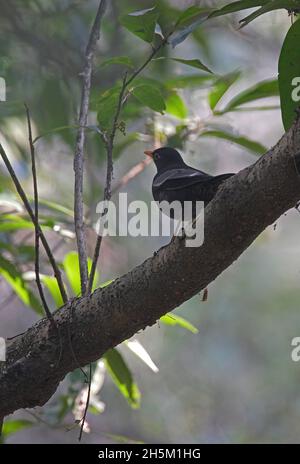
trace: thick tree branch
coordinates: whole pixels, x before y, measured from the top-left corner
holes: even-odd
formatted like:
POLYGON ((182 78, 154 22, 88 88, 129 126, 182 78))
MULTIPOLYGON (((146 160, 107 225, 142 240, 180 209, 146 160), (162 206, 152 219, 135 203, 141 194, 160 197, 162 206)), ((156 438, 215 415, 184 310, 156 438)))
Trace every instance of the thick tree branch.
MULTIPOLYGON (((71 304, 72 322, 69 328, 76 357, 82 366, 98 359, 110 348, 129 338, 138 331, 154 324, 165 313, 172 310, 203 289, 236 260, 264 229, 299 201, 300 197, 300 118, 273 148, 253 165, 243 170, 225 182, 216 196, 205 210, 205 242, 200 248, 187 248, 183 239, 176 238, 166 247, 161 249, 145 262, 103 289, 98 289, 90 296, 75 299, 71 304)), ((42 405, 50 398, 65 375, 77 367, 69 347, 68 336, 68 326, 70 322, 70 307, 64 306, 54 313, 55 322, 59 326, 64 350, 59 366, 55 365, 59 352, 55 330, 47 319, 40 320, 24 334, 7 343, 7 362, 0 365, 0 418, 20 408, 42 405)))
POLYGON ((79 258, 79 263, 82 295, 86 293, 88 279, 87 256, 84 228, 83 193, 84 157, 85 133, 85 127, 87 123, 93 65, 93 59, 96 48, 97 41, 99 41, 101 21, 106 9, 106 0, 101 0, 98 9, 90 34, 88 44, 86 48, 84 69, 82 74, 83 80, 81 101, 79 117, 79 128, 77 134, 74 162, 75 181, 74 190, 74 212, 75 228, 79 258))

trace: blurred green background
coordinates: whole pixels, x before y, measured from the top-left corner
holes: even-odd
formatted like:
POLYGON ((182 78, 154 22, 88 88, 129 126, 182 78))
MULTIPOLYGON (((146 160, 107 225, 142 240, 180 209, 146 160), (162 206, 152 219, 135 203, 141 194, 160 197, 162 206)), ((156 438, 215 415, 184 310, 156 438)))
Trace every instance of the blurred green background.
MULTIPOLYGON (((300 397, 299 393, 300 365, 291 360, 291 339, 300 335, 299 301, 300 255, 299 234, 300 214, 294 208, 265 231, 245 253, 208 288, 208 300, 203 303, 201 294, 186 303, 175 312, 190 321, 200 330, 196 335, 179 326, 170 327, 160 323, 137 336, 160 371, 155 374, 123 345, 120 349, 141 392, 140 408, 132 410, 110 379, 107 375, 98 397, 105 405, 104 412, 91 411, 88 415, 90 433, 84 435, 84 443, 116 443, 133 440, 148 443, 198 443, 299 442, 300 397)), ((169 111, 162 115, 142 106, 135 99, 129 102, 121 119, 126 122, 126 136, 118 132, 115 153, 114 186, 134 166, 144 159, 143 151, 157 144, 172 144, 181 150, 187 162, 209 173, 236 172, 254 162, 263 150, 274 145, 283 133, 278 96, 251 102, 248 109, 215 114, 209 106, 209 96, 218 84, 220 77, 238 73, 217 107, 220 112, 239 93, 262 81, 277 80, 279 51, 292 20, 284 9, 262 16, 245 28, 239 30, 240 13, 214 19, 202 25, 178 46, 165 48, 161 55, 200 60, 213 71, 213 75, 170 60, 159 60, 149 65, 143 75, 159 87, 167 100, 174 94, 178 95, 176 117, 169 102, 169 111), (246 137, 242 145, 224 139, 230 137, 246 137), (220 131, 219 136, 203 136, 204 131, 220 131)), ((8 101, 0 103, 0 137, 27 192, 32 193, 26 124, 23 101, 30 107, 35 136, 51 131, 36 143, 40 196, 56 205, 41 204, 43 219, 52 221, 47 233, 59 259, 75 248, 71 213, 60 212, 58 205, 73 210, 73 158, 76 130, 53 130, 59 127, 76 125, 84 47, 98 1, 1 1, 0 75, 6 79, 8 101)), ((121 26, 119 18, 126 13, 152 7, 153 1, 111 1, 103 22, 101 38, 96 53, 89 124, 96 125, 97 98, 122 77, 123 65, 100 66, 104 60, 113 56, 128 56, 137 65, 143 63, 150 46, 121 26)), ((19 411, 7 420, 22 420, 18 433, 7 434, 6 443, 72 443, 77 441, 78 428, 73 428, 72 403, 84 380, 76 373, 67 378, 44 408, 36 408, 33 412, 19 411)), ((32 271, 32 231, 14 226, 5 229, 9 214, 18 215, 13 202, 18 200, 4 167, 0 167, 0 253, 22 273, 32 271)), ((122 237, 104 239, 99 267, 100 283, 115 278, 140 263, 166 242, 166 238, 122 237)), ((95 239, 92 225, 95 220, 95 205, 102 197, 105 178, 105 153, 97 132, 87 131, 85 191, 86 216, 89 223, 88 248, 91 256, 95 239)), ((13 294, 3 275, 0 284, 0 335, 8 337, 25 330, 39 317, 13 294)), ((151 201, 151 184, 155 169, 150 164, 120 190, 128 193, 129 200, 140 199, 151 201)), ((221 2, 170 1, 158 2, 166 20, 191 5, 219 7, 221 2)), ((42 272, 51 274, 45 263, 42 272)), ((27 288, 36 289, 30 282, 27 288)))

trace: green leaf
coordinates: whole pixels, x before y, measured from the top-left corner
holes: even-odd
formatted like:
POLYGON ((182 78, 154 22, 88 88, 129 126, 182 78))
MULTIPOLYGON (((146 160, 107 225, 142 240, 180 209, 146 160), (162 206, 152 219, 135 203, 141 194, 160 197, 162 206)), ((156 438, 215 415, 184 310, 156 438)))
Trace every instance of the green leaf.
MULTIPOLYGON (((6 232, 19 230, 24 229, 34 229, 34 226, 32 222, 21 217, 17 215, 11 214, 3 214, 0 218, 0 232, 6 232)), ((46 220, 41 220, 40 224, 44 230, 44 228, 54 228, 55 222, 51 219, 46 220)))
POLYGON ((61 204, 59 204, 55 202, 47 200, 41 198, 40 200, 39 198, 39 204, 48 208, 56 212, 61 213, 71 218, 75 217, 74 216, 74 214, 73 210, 61 204))
POLYGON ((239 72, 234 72, 224 76, 220 77, 214 84, 210 92, 209 93, 208 98, 209 104, 211 109, 214 110, 217 104, 223 96, 231 86, 239 78, 240 74, 239 72))
POLYGON ((116 65, 123 65, 129 68, 133 68, 134 66, 131 59, 127 56, 116 56, 102 61, 101 66, 102 67, 104 67, 115 64, 116 65))
POLYGON ((113 282, 114 282, 115 279, 110 279, 112 280, 109 280, 103 283, 101 283, 99 287, 102 288, 106 288, 104 287, 108 286, 113 282))
POLYGON ((132 93, 143 105, 148 107, 155 111, 162 113, 166 108, 165 102, 162 95, 158 89, 150 85, 144 85, 142 84, 137 86, 132 89, 132 93))
POLYGON ((249 9, 254 7, 258 7, 266 4, 270 2, 270 0, 262 0, 258 1, 252 0, 245 0, 241 1, 236 1, 214 11, 210 14, 208 19, 240 11, 245 9, 249 9))
POLYGON ((56 279, 54 276, 42 275, 41 274, 41 279, 46 288, 48 289, 54 301, 57 308, 63 306, 64 302, 62 298, 58 284, 56 279))
POLYGON ((3 249, 7 251, 15 258, 17 258, 18 262, 23 264, 24 263, 28 264, 29 262, 34 260, 35 253, 35 249, 33 246, 29 245, 21 245, 17 246, 17 245, 0 241, 0 249, 3 249))
POLYGON ((194 22, 200 18, 202 19, 203 15, 207 15, 211 10, 208 8, 201 8, 194 5, 193 5, 182 12, 178 18, 176 23, 175 26, 176 29, 185 25, 189 24, 189 25, 194 22))
POLYGON ((120 21, 123 26, 141 39, 149 43, 153 41, 155 30, 156 25, 159 14, 155 7, 149 9, 136 12, 121 17, 120 21))
POLYGON ((117 349, 110 349, 105 353, 104 358, 107 370, 111 377, 113 381, 119 390, 126 399, 132 408, 138 408, 140 405, 140 399, 141 395, 137 385, 134 381, 131 372, 128 367, 123 358, 117 349))
POLYGON ((184 119, 186 118, 188 114, 188 110, 184 102, 180 96, 175 92, 171 92, 166 100, 166 112, 180 119, 184 119))
POLYGON ((6 214, 18 213, 22 213, 24 212, 24 208, 22 204, 18 201, 16 199, 15 195, 12 194, 7 192, 6 194, 0 194, 0 202, 1 214, 5 214, 3 213, 6 212, 6 214))
MULTIPOLYGON (((35 143, 40 139, 49 135, 59 133, 57 132, 62 132, 66 130, 70 130, 72 129, 73 131, 78 130, 78 128, 81 126, 73 124, 75 125, 68 125, 57 127, 54 128, 48 131, 44 132, 36 137, 33 141, 33 143, 35 143)), ((90 125, 91 126, 85 126, 85 130, 87 131, 98 132, 98 128, 99 127, 90 125)), ((91 100, 91 106, 93 103, 92 98, 91 100)))
POLYGON ((299 48, 300 40, 300 22, 298 19, 290 28, 285 38, 282 48, 279 60, 279 86, 281 105, 281 109, 283 124, 286 131, 290 128, 294 121, 296 116, 295 110, 299 108, 300 102, 300 52, 299 48))
POLYGON ((96 105, 97 111, 97 118, 100 128, 105 131, 111 128, 113 121, 115 115, 117 110, 121 88, 119 87, 113 87, 102 94, 97 101, 96 105))
POLYGON ((279 92, 278 83, 277 79, 275 80, 263 81, 248 89, 242 92, 232 99, 226 106, 222 111, 222 113, 228 112, 234 110, 241 105, 250 102, 260 99, 270 97, 277 96, 279 92))
MULTIPOLYGON (((48 73, 39 84, 35 87, 36 96, 40 102, 44 104, 38 104, 34 112, 35 120, 37 123, 39 133, 44 133, 49 130, 49 128, 53 129, 57 127, 63 127, 68 125, 70 113, 73 110, 68 87, 63 79, 58 79, 54 73, 51 77, 48 73), (44 111, 43 105, 47 104, 47 111, 44 111)), ((67 144, 74 144, 74 132, 67 130, 62 130, 61 136, 67 144)))
POLYGON ((179 17, 175 25, 175 29, 179 29, 180 30, 171 36, 170 42, 173 47, 175 47, 179 44, 183 42, 199 25, 205 21, 211 11, 211 8, 200 8, 196 6, 192 6, 183 12, 179 17))
POLYGON ((241 25, 241 27, 243 27, 247 25, 255 19, 264 14, 268 12, 273 11, 279 9, 288 9, 299 8, 299 0, 273 0, 265 4, 260 8, 253 13, 244 18, 240 21, 241 25))
POLYGON ((98 415, 104 412, 104 407, 105 406, 101 407, 101 403, 96 405, 94 404, 90 404, 88 410, 91 414, 96 415, 98 415))
POLYGON ((198 330, 195 326, 185 319, 179 316, 172 313, 167 313, 167 314, 161 317, 160 320, 163 324, 171 326, 177 326, 177 325, 197 335, 198 331, 198 330))
POLYGON ((240 136, 235 135, 227 132, 214 130, 209 130, 201 133, 200 136, 214 137, 224 139, 244 147, 253 152, 257 154, 261 155, 267 152, 267 148, 263 145, 246 137, 240 136))
POLYGON ((63 264, 64 269, 71 288, 74 296, 80 295, 81 293, 81 286, 80 277, 79 262, 78 253, 74 251, 71 251, 64 257, 63 264))
POLYGON ((201 70, 212 74, 214 73, 208 68, 198 59, 187 60, 183 59, 176 58, 172 58, 172 60, 178 62, 201 70))
POLYGON ((34 426, 36 424, 33 422, 28 420, 24 420, 18 419, 20 420, 6 420, 3 425, 2 435, 3 435, 5 439, 7 437, 26 428, 34 426))
POLYGON ((122 112, 122 116, 126 122, 131 121, 135 121, 142 117, 144 108, 138 100, 134 98, 128 98, 128 99, 125 106, 123 107, 122 112))
POLYGON ((165 86, 164 82, 162 82, 156 79, 147 77, 137 77, 135 80, 135 87, 137 86, 144 85, 148 85, 155 88, 156 89, 162 93, 165 87, 165 86))
POLYGON ((56 127, 50 130, 46 131, 34 138, 33 142, 34 144, 40 139, 49 135, 55 134, 59 132, 62 132, 66 130, 73 130, 78 129, 79 126, 77 125, 66 125, 62 126, 56 127))
POLYGON ((0 217, 0 232, 6 232, 18 230, 23 229, 31 229, 35 228, 31 221, 26 220, 16 215, 4 215, 0 217))
MULTIPOLYGON (((81 284, 80 280, 79 261, 78 253, 75 251, 70 251, 64 258, 63 262, 63 266, 71 288, 74 296, 77 296, 81 294, 81 284)), ((97 287, 99 279, 99 274, 100 273, 96 272, 92 290, 93 290, 97 287)), ((89 257, 87 261, 88 267, 88 271, 90 272, 92 264, 92 261, 89 257)))
POLYGON ((165 86, 170 89, 186 88, 201 87, 206 87, 215 77, 209 74, 204 75, 200 74, 199 75, 195 74, 191 74, 189 75, 181 75, 170 78, 165 81, 165 86))
POLYGON ((140 444, 145 444, 145 442, 130 438, 126 436, 122 435, 113 434, 109 433, 103 433, 103 436, 108 437, 110 441, 117 442, 117 444, 133 444, 131 445, 140 444))
POLYGON ((167 138, 166 145, 177 149, 183 149, 187 138, 188 138, 188 126, 185 124, 180 124, 176 126, 176 130, 175 134, 173 133, 168 137, 167 138))
POLYGON ((12 288, 16 294, 25 305, 33 309, 36 313, 40 315, 44 314, 43 309, 39 301, 30 289, 25 281, 22 276, 21 272, 9 261, 2 256, 0 256, 0 274, 9 284, 12 288))
MULTIPOLYGON (((240 112, 261 111, 269 111, 278 110, 280 109, 280 105, 273 104, 275 105, 254 106, 240 107, 236 108, 233 110, 231 111, 240 112)), ((219 115, 223 113, 222 112, 216 111, 214 113, 215 115, 219 115)))

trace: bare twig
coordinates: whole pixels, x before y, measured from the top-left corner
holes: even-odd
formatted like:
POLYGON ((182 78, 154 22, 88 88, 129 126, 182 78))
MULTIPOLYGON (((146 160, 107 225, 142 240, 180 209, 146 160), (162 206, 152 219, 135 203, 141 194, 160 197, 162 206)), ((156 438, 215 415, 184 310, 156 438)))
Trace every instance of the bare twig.
POLYGON ((83 431, 85 423, 90 400, 91 387, 92 373, 92 365, 90 362, 89 367, 89 378, 88 387, 87 396, 84 413, 81 422, 80 432, 79 435, 78 440, 81 441, 83 431))
POLYGON ((45 236, 40 226, 36 220, 36 218, 26 195, 10 162, 2 145, 0 143, 0 154, 4 162, 18 193, 22 200, 25 208, 27 211, 31 219, 33 224, 38 228, 39 235, 54 272, 60 291, 64 303, 68 302, 68 299, 62 279, 61 273, 59 267, 58 267, 49 245, 45 236))
MULTIPOLYGON (((79 259, 79 265, 81 284, 81 291, 83 295, 87 292, 88 278, 87 255, 86 245, 84 220, 83 201, 83 177, 84 163, 85 127, 87 123, 93 64, 93 59, 97 42, 100 36, 100 31, 101 21, 106 9, 106 0, 101 0, 97 12, 89 37, 85 53, 85 61, 83 73, 83 80, 81 101, 79 117, 79 128, 77 134, 74 162, 75 181, 74 190, 74 213, 75 229, 79 259)), ((83 417, 79 437, 79 441, 81 439, 89 403, 89 395, 88 395, 85 412, 83 417)), ((91 383, 91 366, 90 364, 89 391, 91 383)))
POLYGON ((101 0, 98 9, 89 37, 89 40, 86 48, 84 69, 82 74, 83 78, 82 92, 79 119, 79 128, 77 134, 74 162, 75 181, 74 190, 74 208, 75 228, 78 251, 82 294, 86 293, 88 277, 87 258, 84 224, 83 197, 83 180, 84 158, 85 132, 84 128, 87 123, 92 73, 94 52, 95 52, 97 42, 100 36, 100 31, 101 21, 106 9, 106 0, 101 0))
MULTIPOLYGON (((113 172, 113 151, 114 139, 117 128, 118 123, 118 119, 122 108, 123 99, 127 84, 126 82, 127 78, 127 73, 124 73, 123 81, 119 96, 117 108, 114 118, 110 135, 106 143, 107 163, 106 181, 104 193, 104 202, 110 200, 112 193, 111 187, 113 172)), ((102 240, 102 235, 98 234, 97 238, 94 253, 91 270, 88 283, 87 294, 91 293, 92 289, 97 266, 102 240)))
MULTIPOLYGON (((162 40, 158 47, 152 49, 152 51, 146 61, 127 79, 127 73, 124 74, 121 89, 119 95, 117 108, 113 120, 110 135, 101 138, 106 146, 107 162, 106 182, 104 192, 104 202, 109 201, 112 194, 111 186, 113 174, 113 153, 114 141, 118 125, 119 116, 123 105, 126 99, 124 99, 125 92, 129 85, 142 71, 157 53, 166 43, 171 33, 162 40)), ((97 237, 90 275, 88 278, 86 255, 85 249, 81 249, 83 258, 79 257, 81 277, 82 294, 89 295, 92 290, 98 261, 102 242, 102 235, 99 234, 97 237), (84 260, 84 266, 82 266, 81 259, 84 260), (85 284, 85 276, 87 276, 87 281, 85 284)), ((80 441, 82 434, 89 403, 89 396, 91 385, 91 374, 90 376, 88 397, 87 399, 85 412, 81 424, 79 439, 80 441)), ((85 125, 87 121, 79 121, 80 125, 85 125)), ((79 242, 78 240, 78 249, 80 252, 79 242)), ((83 214, 82 216, 82 228, 83 226, 83 214)), ((83 152, 81 157, 83 163, 83 152)), ((84 246, 85 244, 84 238, 83 236, 84 246)), ((81 197, 82 195, 82 188, 81 190, 81 197)), ((76 226, 76 219, 75 221, 75 228, 76 226)))
MULTIPOLYGON (((141 73, 154 57, 164 46, 173 32, 173 30, 171 30, 160 43, 157 47, 153 48, 147 59, 145 61, 138 69, 131 74, 128 79, 126 73, 123 79, 123 83, 120 91, 117 109, 114 118, 110 135, 106 143, 107 159, 107 172, 105 189, 104 194, 104 201, 109 201, 112 193, 111 188, 113 169, 113 160, 112 162, 114 141, 118 123, 119 116, 123 105, 126 99, 123 99, 126 90, 136 77, 141 73)), ((91 271, 89 277, 88 286, 86 294, 88 294, 92 291, 93 283, 95 275, 102 242, 102 235, 98 235, 95 247, 91 271)), ((145 162, 139 166, 143 168, 145 167, 145 162)))
POLYGON ((34 204, 35 224, 34 222, 35 230, 35 270, 36 282, 42 303, 46 314, 49 319, 54 323, 54 320, 46 300, 40 278, 39 255, 39 251, 40 237, 38 225, 39 223, 39 214, 38 193, 37 176, 36 171, 35 154, 35 150, 33 142, 31 122, 29 109, 25 103, 26 116, 27 116, 28 133, 30 150, 31 156, 32 174, 33 178, 34 200, 34 204))
POLYGON ((131 75, 126 83, 126 87, 128 87, 132 82, 144 69, 151 61, 158 52, 159 51, 163 48, 165 44, 167 44, 169 37, 173 34, 174 30, 171 30, 158 45, 157 47, 153 48, 151 52, 145 62, 136 70, 131 75))
POLYGON ((148 157, 136 164, 127 172, 113 188, 112 190, 112 194, 114 194, 115 193, 138 175, 152 162, 151 158, 148 157))

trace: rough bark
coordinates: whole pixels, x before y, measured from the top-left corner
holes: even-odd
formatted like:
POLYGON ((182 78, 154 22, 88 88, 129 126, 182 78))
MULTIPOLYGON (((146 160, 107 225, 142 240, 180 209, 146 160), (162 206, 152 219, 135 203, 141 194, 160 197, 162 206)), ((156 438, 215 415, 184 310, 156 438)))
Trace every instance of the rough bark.
POLYGON ((59 344, 56 331, 47 319, 40 320, 25 333, 7 342, 7 363, 0 363, 0 418, 22 408, 42 405, 50 398, 65 375, 77 366, 70 349, 69 336, 77 359, 82 366, 99 358, 110 348, 129 338, 138 331, 154 324, 163 314, 172 310, 204 288, 237 259, 264 229, 300 200, 300 118, 273 148, 256 162, 225 182, 215 198, 207 207, 205 213, 205 242, 200 248, 187 248, 184 241, 177 238, 131 271, 116 280, 106 288, 98 289, 90 296, 76 299, 54 312, 54 318, 62 336, 63 352, 59 363, 59 344))

